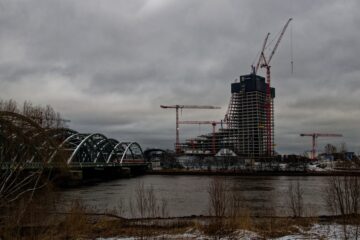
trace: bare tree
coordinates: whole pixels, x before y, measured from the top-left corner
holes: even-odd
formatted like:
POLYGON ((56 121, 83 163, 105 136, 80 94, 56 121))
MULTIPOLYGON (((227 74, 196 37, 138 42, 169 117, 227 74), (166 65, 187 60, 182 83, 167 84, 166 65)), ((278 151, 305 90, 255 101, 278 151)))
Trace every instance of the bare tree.
POLYGON ((167 208, 168 204, 166 200, 161 198, 161 200, 157 197, 153 186, 146 188, 143 182, 139 181, 135 189, 135 207, 131 198, 129 201, 129 207, 131 211, 131 215, 134 217, 138 216, 142 218, 163 217, 168 217, 168 212, 167 208))
POLYGON ((324 152, 327 154, 333 154, 337 152, 337 149, 334 145, 330 144, 326 144, 324 148, 324 152))
POLYGON ((328 185, 326 191, 326 199, 327 205, 331 211, 335 214, 340 214, 343 216, 353 214, 359 214, 360 186, 360 178, 357 176, 334 176, 329 178, 328 185))
POLYGON ((17 104, 15 100, 11 99, 6 101, 0 100, 0 109, 1 111, 14 112, 19 112, 17 104))
POLYGON ((215 177, 209 183, 207 191, 208 191, 209 203, 208 207, 209 215, 214 216, 205 227, 204 231, 208 234, 213 236, 215 240, 226 236, 226 239, 238 239, 238 234, 237 230, 242 227, 245 228, 249 227, 251 223, 249 212, 246 210, 242 204, 242 197, 239 190, 238 192, 234 186, 229 186, 225 178, 215 177))
POLYGON ((25 101, 23 104, 22 109, 19 109, 17 102, 11 99, 6 101, 0 100, 0 111, 4 111, 8 112, 19 113, 25 116, 30 118, 37 123, 42 127, 47 128, 56 128, 65 127, 64 121, 61 117, 60 113, 55 111, 52 106, 48 105, 45 108, 39 105, 35 106, 29 101, 25 101))
MULTIPOLYGON (((44 171, 46 162, 58 145, 55 141, 51 141, 44 128, 36 124, 25 115, 20 114, 20 112, 15 101, 11 100, 7 101, 0 101, 0 193, 0 214, 5 209, 15 208, 19 200, 24 199, 30 204, 37 190, 42 189, 48 184, 48 176, 44 171), (40 163, 44 164, 43 168, 31 169, 26 167, 31 163, 40 163)), ((22 111, 26 114, 30 114, 40 112, 41 107, 32 107, 31 102, 25 102, 22 111)), ((54 157, 54 161, 61 162, 61 153, 54 157)), ((25 213, 26 207, 21 210, 25 213)), ((22 215, 19 214, 19 221, 22 215)))
POLYGON ((137 214, 136 211, 132 197, 129 197, 128 202, 129 212, 130 216, 134 218, 134 216, 135 218, 137 214))
POLYGON ((161 214, 160 216, 164 218, 169 217, 168 205, 168 201, 164 198, 162 198, 161 201, 161 206, 160 204, 161 209, 160 210, 162 211, 160 212, 161 214))
POLYGON ((288 207, 289 207, 293 217, 300 217, 303 215, 304 209, 303 196, 304 192, 300 185, 300 182, 298 181, 294 182, 296 183, 292 182, 288 185, 287 198, 288 207))
POLYGON ((345 142, 342 142, 340 146, 340 152, 342 153, 346 153, 348 151, 347 146, 345 142))
POLYGON ((360 178, 357 176, 334 176, 329 178, 328 185, 326 191, 326 195, 325 199, 328 207, 332 212, 334 214, 340 214, 342 220, 343 232, 343 238, 346 239, 357 239, 359 234, 359 211, 360 189, 360 178), (352 222, 356 224, 356 232, 352 234, 346 225, 352 222))
POLYGON ((228 201, 227 198, 227 188, 225 180, 221 178, 217 177, 214 177, 209 184, 208 188, 209 200, 209 214, 218 217, 224 217, 226 213, 228 201))
POLYGON ((146 198, 147 204, 146 213, 147 217, 155 217, 159 215, 159 209, 157 197, 156 197, 153 186, 151 186, 147 189, 146 190, 146 198))
POLYGON ((228 189, 226 196, 227 199, 226 216, 228 216, 232 218, 237 218, 241 216, 241 214, 243 214, 248 210, 244 210, 246 209, 246 207, 243 203, 243 197, 240 191, 236 190, 235 186, 232 186, 232 187, 228 189))
POLYGON ((138 183, 135 189, 136 207, 139 213, 141 218, 143 218, 146 216, 147 204, 146 194, 144 184, 143 182, 138 182, 138 183))

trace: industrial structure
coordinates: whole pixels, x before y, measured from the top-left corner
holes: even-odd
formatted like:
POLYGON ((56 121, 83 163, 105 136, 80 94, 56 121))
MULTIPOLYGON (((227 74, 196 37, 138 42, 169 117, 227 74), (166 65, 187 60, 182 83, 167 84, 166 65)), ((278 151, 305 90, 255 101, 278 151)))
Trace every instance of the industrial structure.
POLYGON ((317 139, 319 137, 340 137, 344 136, 342 134, 338 134, 322 133, 302 133, 299 135, 303 137, 306 136, 312 137, 312 145, 311 154, 310 158, 313 160, 317 159, 316 158, 317 139))
MULTIPOLYGON (((209 134, 203 135, 187 140, 183 143, 179 143, 177 137, 176 149, 177 153, 182 152, 186 154, 221 155, 232 155, 256 158, 271 157, 275 155, 274 146, 274 108, 275 88, 271 88, 270 64, 285 32, 292 19, 290 18, 285 24, 276 40, 275 44, 269 54, 264 53, 268 46, 268 40, 270 33, 267 34, 262 46, 257 63, 253 64, 251 73, 247 75, 243 75, 233 83, 231 85, 231 97, 227 112, 219 130, 209 134), (259 68, 266 68, 266 78, 257 75, 259 68)), ((178 128, 178 121, 176 127, 178 128)))
MULTIPOLYGON (((234 153, 239 156, 246 156, 259 157, 268 155, 266 146, 269 138, 265 127, 267 118, 266 111, 266 93, 267 85, 264 78, 253 73, 248 75, 240 76, 240 80, 231 84, 231 97, 227 112, 225 116, 224 122, 218 132, 214 132, 210 134, 200 136, 192 139, 188 139, 185 143, 181 144, 181 148, 188 154, 204 154, 214 155, 222 149, 225 149, 222 154, 234 153)), ((275 89, 271 87, 271 103, 275 96, 275 89)), ((272 109, 270 119, 272 129, 274 124, 272 109)), ((272 130, 271 133, 270 140, 274 138, 272 130)))
POLYGON ((271 74, 270 72, 271 66, 270 64, 277 49, 286 30, 289 24, 293 20, 290 17, 282 29, 274 47, 268 57, 265 56, 265 51, 268 38, 270 33, 266 35, 259 58, 258 62, 254 70, 255 75, 259 67, 266 68, 266 81, 267 85, 266 90, 266 100, 265 102, 266 120, 265 126, 266 130, 266 136, 267 138, 266 143, 267 155, 273 155, 274 144, 273 143, 273 124, 272 120, 273 110, 273 103, 271 95, 271 89, 270 85, 271 79, 271 74))
POLYGON ((180 141, 179 124, 179 108, 180 110, 187 109, 220 109, 220 107, 213 106, 209 106, 191 105, 160 105, 161 108, 168 109, 175 109, 176 111, 176 135, 175 150, 178 155, 181 151, 180 141))
POLYGON ((102 134, 98 133, 79 133, 71 129, 65 128, 45 128, 41 126, 32 118, 16 113, 4 111, 0 111, 0 171, 8 167, 49 168, 63 166, 70 168, 99 167, 112 167, 117 166, 121 167, 135 165, 146 166, 141 146, 136 142, 120 142, 114 139, 108 138, 102 134))
MULTIPOLYGON (((212 121, 179 121, 179 124, 197 124, 199 125, 204 124, 208 124, 212 125, 213 130, 212 132, 212 136, 211 151, 214 156, 216 153, 216 128, 217 124, 222 124, 222 122, 212 121)), ((194 144, 192 144, 193 149, 194 151, 194 144)))

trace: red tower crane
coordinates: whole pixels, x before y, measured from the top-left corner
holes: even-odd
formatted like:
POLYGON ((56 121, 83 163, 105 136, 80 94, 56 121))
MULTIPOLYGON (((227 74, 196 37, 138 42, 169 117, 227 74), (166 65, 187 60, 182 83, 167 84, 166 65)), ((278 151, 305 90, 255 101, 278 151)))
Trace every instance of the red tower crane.
POLYGON ((301 133, 300 136, 308 136, 312 137, 312 146, 311 155, 311 159, 316 159, 316 155, 317 139, 319 137, 340 137, 344 136, 341 134, 337 134, 321 133, 301 133))
POLYGON ((215 137, 216 127, 217 124, 221 124, 223 122, 211 121, 179 121, 179 124, 211 124, 213 128, 212 137, 212 154, 216 155, 216 147, 215 145, 216 141, 215 137))
POLYGON ((270 67, 271 69, 270 63, 276 51, 285 32, 292 18, 289 18, 282 30, 273 49, 270 54, 266 59, 265 55, 265 51, 266 45, 269 35, 269 33, 267 33, 266 37, 263 44, 259 59, 257 65, 253 69, 254 73, 256 74, 259 67, 259 66, 262 68, 266 68, 266 80, 267 84, 266 91, 266 101, 265 105, 266 113, 266 124, 267 146, 267 151, 268 155, 273 155, 272 132, 272 128, 271 119, 272 113, 271 90, 271 86, 270 84, 271 80, 270 67))
POLYGON ((176 153, 180 153, 180 146, 179 129, 179 109, 217 109, 221 109, 220 107, 205 105, 206 106, 202 105, 160 105, 161 108, 168 109, 175 109, 176 111, 176 138, 175 149, 176 153))

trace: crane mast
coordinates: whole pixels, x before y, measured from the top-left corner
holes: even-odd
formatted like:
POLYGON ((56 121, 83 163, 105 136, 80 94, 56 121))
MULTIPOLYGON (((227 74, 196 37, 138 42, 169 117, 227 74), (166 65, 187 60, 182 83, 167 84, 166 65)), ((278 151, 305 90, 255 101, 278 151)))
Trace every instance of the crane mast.
POLYGON ((254 71, 256 74, 258 67, 259 64, 261 68, 266 68, 266 84, 267 82, 266 91, 265 111, 266 113, 266 121, 265 125, 266 129, 266 136, 267 154, 271 156, 273 154, 272 131, 272 123, 271 119, 273 108, 272 109, 271 92, 271 74, 270 67, 271 69, 270 63, 277 49, 286 30, 289 24, 292 20, 292 18, 289 18, 282 30, 273 49, 268 57, 269 58, 266 58, 265 53, 266 43, 268 39, 269 35, 269 33, 267 34, 263 44, 262 50, 260 54, 259 60, 256 67, 254 71))
POLYGON ((208 124, 212 125, 213 130, 212 135, 212 154, 215 155, 216 153, 216 141, 215 137, 216 131, 216 126, 217 124, 221 124, 223 122, 213 121, 179 121, 179 124, 208 124))
POLYGON ((299 135, 303 137, 306 136, 312 137, 312 143, 311 158, 312 160, 316 159, 316 155, 317 139, 319 137, 340 137, 344 136, 342 134, 338 134, 322 133, 302 133, 299 135))
POLYGON ((176 111, 176 135, 175 150, 178 155, 181 151, 180 146, 179 127, 179 109, 221 109, 220 107, 207 105, 160 105, 161 108, 166 109, 175 109, 176 111))
POLYGON ((270 34, 271 33, 267 33, 267 34, 263 43, 263 44, 260 54, 258 61, 254 70, 254 74, 257 74, 257 72, 260 66, 261 62, 263 58, 263 54, 265 50, 267 41, 270 34))

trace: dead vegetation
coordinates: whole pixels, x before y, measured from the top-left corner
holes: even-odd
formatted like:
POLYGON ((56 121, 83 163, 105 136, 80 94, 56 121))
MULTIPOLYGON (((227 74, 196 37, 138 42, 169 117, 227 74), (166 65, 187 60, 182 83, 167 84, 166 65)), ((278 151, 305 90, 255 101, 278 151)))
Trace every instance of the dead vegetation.
MULTIPOLYGON (((253 217, 248 209, 244 208, 237 209, 235 212, 230 205, 225 207, 227 215, 220 217, 213 216, 173 218, 151 217, 126 219, 116 214, 121 211, 114 210, 103 212, 85 205, 80 201, 74 201, 66 212, 60 212, 49 204, 47 208, 39 206, 31 206, 32 212, 26 213, 26 217, 18 227, 11 223, 5 228, 0 229, 1 239, 94 239, 100 237, 136 237, 140 239, 149 239, 153 237, 170 235, 183 234, 187 232, 197 232, 213 239, 218 239, 226 237, 228 239, 237 239, 248 230, 256 233, 265 239, 272 237, 279 237, 298 232, 299 226, 303 229, 309 228, 313 224, 316 219, 299 217, 299 218, 276 217, 269 213, 267 217, 253 217)), ((140 182, 138 191, 142 191, 150 188, 143 187, 140 182)), ((153 212, 149 210, 144 210, 144 214, 153 212)), ((54 204, 59 197, 54 195, 54 204)), ((139 194, 138 196, 147 196, 147 194, 139 194)), ((232 195, 230 190, 227 194, 232 195)), ((231 203, 230 199, 227 203, 231 203)), ((138 207, 135 203, 134 207, 138 207)))
POLYGON ((326 192, 325 200, 329 209, 334 215, 338 215, 340 217, 339 220, 343 227, 343 239, 349 239, 350 235, 352 239, 358 239, 360 236, 360 218, 359 214, 360 208, 360 178, 357 176, 334 176, 329 178, 327 187, 326 192), (348 227, 350 225, 355 225, 355 233, 352 233, 348 227))
MULTIPOLYGON (((143 207, 144 218, 126 219, 117 214, 123 212, 124 205, 120 204, 118 208, 110 211, 100 212, 96 209, 90 208, 79 201, 74 201, 66 212, 60 212, 54 208, 58 196, 52 195, 53 201, 49 201, 47 205, 39 204, 34 204, 27 208, 28 210, 22 219, 21 224, 15 226, 17 211, 12 212, 13 220, 2 226, 0 230, 0 239, 93 239, 99 237, 136 237, 140 239, 148 239, 154 237, 181 234, 188 232, 197 232, 213 239, 225 238, 230 239, 237 239, 248 231, 254 232, 264 239, 280 237, 299 232, 299 229, 309 229, 317 220, 316 218, 296 217, 276 217, 274 212, 268 212, 267 217, 254 217, 249 210, 239 204, 240 195, 232 193, 231 188, 225 187, 225 183, 213 182, 210 193, 216 193, 215 196, 222 196, 222 191, 226 191, 225 195, 228 197, 224 206, 217 201, 213 201, 221 209, 220 213, 225 215, 218 216, 178 218, 158 217, 155 210, 149 207, 160 206, 153 188, 144 186, 140 181, 135 195, 138 200, 134 200, 134 208, 143 207), (149 217, 152 213, 157 217, 149 217), (153 203, 144 203, 148 201, 153 203)), ((17 209, 22 209, 21 203, 17 209)), ((137 209, 136 211, 139 215, 141 211, 137 209)), ((38 203, 45 202, 39 199, 38 203)), ((341 217, 336 220, 341 222, 341 217)))
POLYGON ((293 217, 300 217, 304 215, 304 201, 303 199, 304 191, 300 185, 300 181, 295 181, 297 182, 290 182, 288 186, 287 197, 287 203, 293 217))
MULTIPOLYGON (((255 217, 251 215, 251 211, 242 204, 241 191, 234 191, 234 187, 229 185, 224 178, 213 178, 208 187, 209 212, 211 216, 200 217, 168 218, 167 203, 163 205, 163 200, 159 198, 152 186, 147 186, 142 182, 138 182, 133 195, 132 206, 134 214, 132 219, 123 218, 124 209, 128 207, 125 201, 120 201, 116 208, 103 212, 85 205, 80 201, 74 201, 67 210, 62 212, 56 209, 57 202, 60 198, 49 189, 40 194, 36 194, 30 206, 24 208, 26 201, 20 201, 10 209, 8 222, 1 224, 0 239, 93 239, 99 237, 136 237, 140 239, 148 239, 154 237, 181 234, 188 232, 196 232, 213 239, 225 238, 230 239, 237 239, 248 231, 253 232, 264 239, 280 237, 297 233, 301 230, 310 229, 313 224, 319 221, 315 218, 304 217, 304 209, 302 201, 303 192, 300 185, 296 181, 289 185, 288 191, 294 193, 289 195, 289 200, 293 200, 294 217, 277 217, 275 212, 270 209, 264 217, 255 217), (21 221, 17 224, 22 209, 28 209, 22 214, 21 221)), ((349 177, 329 180, 327 201, 335 212, 340 213, 340 217, 333 220, 344 224, 344 239, 350 239, 349 236, 355 236, 345 224, 359 225, 355 216, 358 211, 358 179, 349 177), (343 219, 341 213, 348 217, 343 219)))
MULTIPOLYGON (((139 181, 136 186, 134 190, 135 196, 134 198, 130 197, 128 203, 132 219, 133 218, 153 218, 160 217, 164 218, 169 216, 168 207, 168 203, 166 199, 162 198, 160 199, 156 194, 153 186, 146 187, 143 181, 139 181)), ((122 206, 124 202, 120 202, 122 206)))

